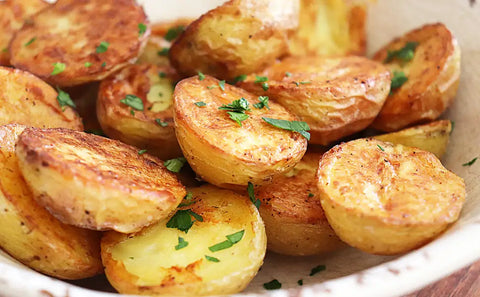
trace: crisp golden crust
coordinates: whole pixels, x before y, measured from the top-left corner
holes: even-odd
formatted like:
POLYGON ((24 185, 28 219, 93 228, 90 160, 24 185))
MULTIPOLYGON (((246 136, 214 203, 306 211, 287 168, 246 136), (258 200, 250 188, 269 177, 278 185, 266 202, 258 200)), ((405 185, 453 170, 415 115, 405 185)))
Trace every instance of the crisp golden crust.
POLYGON ((401 144, 406 146, 415 147, 433 153, 440 159, 446 152, 450 134, 452 130, 452 123, 448 120, 441 120, 426 124, 409 128, 396 132, 375 136, 374 138, 379 140, 396 144, 401 144))
POLYGON ((256 75, 251 75, 243 82, 239 82, 239 86, 258 95, 266 95, 280 104, 309 124, 311 131, 311 138, 310 143, 326 145, 341 138, 362 130, 371 124, 377 115, 385 101, 390 89, 390 74, 387 68, 380 64, 362 57, 353 56, 329 58, 312 56, 310 57, 290 57, 283 60, 266 69, 258 75, 267 77, 269 89, 265 91, 259 83, 255 83, 256 75))
POLYGON ((175 228, 166 228, 167 219, 149 227, 136 234, 127 235, 114 232, 107 232, 102 239, 101 250, 106 275, 113 287, 123 294, 196 296, 234 294, 244 289, 255 275, 263 262, 266 249, 266 239, 264 225, 256 208, 246 197, 230 191, 219 189, 209 184, 201 187, 192 189, 193 203, 182 210, 190 209, 204 219, 200 223, 197 219, 187 234, 175 228), (208 248, 226 240, 225 236, 244 230, 243 238, 231 247, 214 252, 208 248), (179 249, 175 248, 179 241, 180 236, 188 245, 179 249), (208 261, 205 256, 218 258, 218 262, 208 261))
POLYGON ((13 124, 0 127, 0 180, 0 247, 22 263, 42 273, 62 279, 79 279, 93 276, 104 271, 100 257, 100 237, 97 233, 62 224, 43 208, 35 202, 33 194, 28 188, 19 170, 17 158, 15 154, 15 144, 19 136, 26 127, 21 125, 13 124))
POLYGON ((103 79, 112 73, 135 61, 147 39, 150 33, 149 29, 143 34, 139 34, 139 23, 147 24, 148 20, 141 6, 133 0, 61 0, 34 16, 29 23, 17 32, 10 45, 11 64, 18 68, 27 70, 54 85, 65 86, 72 86, 103 79), (65 63, 65 71, 55 75, 52 74, 55 63, 65 63), (106 51, 97 53, 97 49, 103 41, 109 44, 106 51), (37 39, 29 46, 23 45, 33 38, 37 39), (85 63, 92 63, 88 68, 85 63))
POLYGON ((290 121, 296 120, 295 116, 276 103, 270 102, 270 109, 256 109, 252 105, 258 102, 258 98, 250 93, 225 83, 225 92, 219 86, 219 81, 209 76, 202 80, 197 77, 186 79, 177 84, 174 94, 174 115, 176 134, 182 150, 190 165, 201 178, 210 183, 223 187, 246 186, 249 181, 255 184, 261 184, 270 181, 272 177, 286 171, 294 166, 301 158, 307 149, 307 141, 298 133, 288 131, 273 127, 265 122, 262 117, 281 119, 290 121), (218 110, 221 105, 230 103, 243 97, 249 102, 251 110, 246 112, 250 118, 242 122, 242 127, 231 119, 225 110, 218 110), (203 101, 207 106, 199 107, 194 104, 198 101, 203 101))
POLYGON ((328 252, 344 246, 330 226, 326 218, 319 199, 319 192, 317 188, 315 174, 321 154, 313 153, 307 153, 304 157, 291 172, 274 178, 271 184, 260 187, 256 192, 256 198, 261 200, 259 211, 264 221, 268 240, 267 245, 268 249, 281 254, 294 255, 310 255, 328 252))
POLYGON ((49 128, 58 127, 67 128, 75 130, 83 130, 81 120, 76 112, 66 105, 63 111, 57 100, 57 92, 50 86, 38 78, 31 74, 20 70, 4 67, 0 67, 0 88, 1 92, 0 99, 0 125, 15 123, 42 128, 49 128))
POLYGON ((104 133, 110 137, 142 149, 147 149, 149 153, 157 156, 164 160, 181 156, 182 152, 176 139, 173 120, 173 104, 172 97, 175 83, 178 79, 174 70, 167 66, 157 66, 148 64, 131 65, 116 74, 103 81, 100 86, 97 103, 97 114, 104 133), (127 95, 135 95, 143 101, 144 110, 135 110, 131 114, 132 108, 121 102, 127 95), (157 122, 159 119, 163 125, 168 125, 164 128, 157 122))
POLYGON ((10 42, 16 31, 20 29, 26 21, 28 21, 31 16, 49 5, 48 3, 42 0, 5 0, 0 2, 0 24, 2 29, 0 32, 0 65, 4 65, 6 66, 10 65, 10 57, 8 47, 10 42))
POLYGON ((232 0, 210 11, 191 24, 186 30, 173 44, 170 51, 170 62, 178 71, 181 75, 188 76, 194 75, 199 71, 219 78, 230 79, 242 74, 247 74, 258 71, 274 63, 276 59, 287 53, 288 49, 287 43, 288 35, 298 26, 298 1, 282 0, 232 0))
POLYGON ((21 170, 37 201, 63 222, 81 227, 98 230, 114 230, 125 233, 134 232, 166 217, 180 202, 186 193, 184 188, 173 174, 166 169, 160 160, 147 154, 139 154, 138 149, 113 140, 90 134, 62 129, 43 129, 29 128, 20 135, 16 150, 21 170))
POLYGON ((418 42, 413 59, 409 62, 401 64, 396 58, 386 65, 393 71, 398 70, 403 71, 409 80, 390 95, 373 125, 374 128, 384 131, 395 131, 410 125, 434 120, 440 116, 454 100, 458 87, 460 72, 460 48, 453 34, 441 23, 424 26, 407 33, 403 36, 395 39, 377 52, 373 59, 382 63, 386 58, 388 51, 397 50, 403 48, 407 42, 418 42))
POLYGON ((345 242, 366 252, 377 254, 395 254, 409 251, 428 242, 457 220, 465 199, 465 185, 463 179, 444 168, 439 160, 431 153, 417 149, 371 139, 360 139, 336 146, 323 155, 317 174, 321 201, 328 220, 338 236, 345 242))

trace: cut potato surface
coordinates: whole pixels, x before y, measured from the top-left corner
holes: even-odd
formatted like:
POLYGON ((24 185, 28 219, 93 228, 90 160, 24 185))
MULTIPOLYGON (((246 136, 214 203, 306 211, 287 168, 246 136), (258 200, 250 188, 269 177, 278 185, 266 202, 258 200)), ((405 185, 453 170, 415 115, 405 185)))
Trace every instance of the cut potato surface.
POLYGON ((42 128, 51 128, 58 127, 67 128, 75 130, 83 130, 81 120, 75 111, 71 108, 67 106, 61 107, 57 99, 58 94, 53 88, 38 78, 31 74, 23 71, 4 67, 0 67, 0 88, 1 92, 0 99, 0 125, 15 123, 42 128))
POLYGON ((265 95, 276 101, 303 120, 308 123, 311 129, 311 143, 325 145, 366 128, 372 123, 382 107, 390 90, 390 74, 387 68, 381 64, 362 57, 354 57, 356 56, 331 58, 313 57, 289 57, 273 65, 257 75, 249 75, 245 81, 237 84, 241 87, 258 95, 265 95), (268 89, 258 82, 260 77, 267 79, 268 89))
POLYGON ((336 146, 322 156, 317 174, 321 201, 329 222, 336 233, 343 241, 366 252, 377 254, 396 254, 409 251, 426 243, 445 230, 449 225, 457 220, 465 199, 465 185, 463 179, 444 168, 439 160, 431 153, 414 148, 388 143, 373 139, 360 139, 336 146))
POLYGON ((147 28, 144 33, 140 33, 139 24, 147 25, 147 18, 141 6, 133 0, 95 0, 91 1, 61 0, 34 16, 15 36, 10 45, 11 64, 17 68, 27 70, 54 85, 65 86, 72 86, 102 79, 130 63, 135 61, 147 39, 151 31, 147 28), (36 41, 28 46, 23 46, 34 37, 36 41))
POLYGON ((174 70, 167 66, 157 66, 149 64, 141 65, 130 65, 101 83, 97 103, 97 112, 100 123, 105 134, 112 138, 148 151, 148 153, 159 157, 164 160, 179 157, 182 153, 175 136, 173 117, 173 98, 174 84, 177 80, 177 76, 174 70), (125 103, 125 98, 133 96, 138 97, 134 99, 140 103, 140 108, 134 108, 125 103))
POLYGON ((194 296, 235 294, 244 289, 255 275, 262 264, 266 248, 266 239, 264 225, 256 208, 247 198, 231 191, 219 189, 210 185, 192 189, 192 199, 178 212, 189 210, 195 214, 194 223, 187 232, 167 227, 169 219, 164 220, 135 234, 127 235, 110 231, 102 239, 102 258, 105 268, 106 275, 112 285, 122 294, 194 296), (224 244, 223 249, 216 244, 224 244))
POLYGON ((276 59, 287 53, 288 49, 287 39, 289 35, 298 25, 298 1, 284 0, 231 0, 205 14, 191 24, 186 30, 172 45, 169 56, 172 64, 181 75, 188 76, 194 75, 199 71, 223 79, 232 79, 239 75, 252 73, 260 70, 274 63, 276 59))
POLYGON ((261 200, 259 211, 264 221, 268 240, 267 244, 268 250, 287 255, 313 255, 332 251, 345 246, 336 235, 330 226, 326 218, 320 202, 315 175, 321 155, 316 153, 307 153, 304 157, 291 172, 274 178, 271 184, 260 187, 256 193, 256 198, 261 200))
MULTIPOLYGON (((0 22, 2 30, 0 32, 0 65, 4 65, 6 66, 10 65, 10 57, 8 47, 11 40, 16 31, 20 29, 31 16, 49 5, 48 3, 42 0, 5 0, 0 2, 0 22)), ((25 46, 29 46, 28 40, 25 46)), ((34 43, 34 40, 30 42, 34 43)))
POLYGON ((453 34, 442 23, 427 25, 407 33, 403 36, 395 39, 377 52, 374 57, 375 61, 384 62, 394 72, 402 71, 408 80, 398 88, 394 90, 388 98, 379 115, 373 124, 374 128, 384 131, 395 131, 411 125, 434 120, 440 116, 454 100, 459 85, 461 55, 460 48, 453 34), (388 59, 388 52, 392 57, 392 52, 401 50, 406 47, 408 43, 414 43, 416 47, 412 54, 402 59, 398 58, 388 59))
POLYGON ((103 272, 99 246, 101 237, 95 232, 81 229, 63 224, 55 218, 42 207, 35 202, 33 194, 29 189, 22 176, 18 166, 18 162, 15 152, 15 143, 26 126, 13 124, 0 127, 0 193, 0 247, 16 259, 31 268, 48 275, 63 279, 79 279, 93 276, 103 272))
POLYGON ((249 181, 256 185, 269 182, 273 176, 278 175, 292 168, 301 158, 307 149, 307 140, 298 133, 280 129, 265 122, 262 118, 271 118, 292 121, 296 120, 295 116, 276 103, 270 101, 268 110, 265 106, 262 110, 252 106, 259 102, 259 98, 243 90, 227 84, 222 88, 222 83, 207 75, 202 81, 199 77, 194 77, 181 81, 177 86, 174 93, 174 114, 176 134, 182 150, 190 165, 199 176, 206 181, 221 187, 245 189, 249 181), (243 97, 249 103, 248 119, 241 122, 241 126, 229 117, 226 110, 218 109, 223 105, 229 104, 243 97), (204 106, 196 106, 203 101, 204 106))
POLYGON ((401 144, 406 146, 415 147, 435 154, 440 159, 446 152, 450 134, 452 131, 452 123, 448 120, 440 120, 427 124, 408 128, 397 132, 376 136, 374 138, 379 140, 396 144, 401 144))
POLYGON ((147 154, 139 154, 138 149, 119 142, 91 134, 63 129, 41 129, 29 128, 20 135, 16 148, 16 153, 19 159, 19 165, 25 179, 35 195, 35 199, 61 221, 65 223, 96 230, 107 230, 112 229, 123 233, 135 232, 168 216, 179 203, 186 193, 184 188, 172 173, 165 168, 162 161, 147 154))

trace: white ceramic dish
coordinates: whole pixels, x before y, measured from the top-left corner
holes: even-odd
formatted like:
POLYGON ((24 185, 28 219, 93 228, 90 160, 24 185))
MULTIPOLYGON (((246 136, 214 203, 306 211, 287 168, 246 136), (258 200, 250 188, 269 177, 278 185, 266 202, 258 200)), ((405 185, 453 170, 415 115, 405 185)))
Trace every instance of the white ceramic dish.
MULTIPOLYGON (((384 257, 368 255, 353 249, 347 249, 333 254, 317 257, 295 258, 269 254, 261 271, 243 294, 250 296, 329 296, 362 297, 399 296, 423 287, 471 263, 480 258, 480 161, 469 167, 463 167, 462 164, 480 155, 480 39, 477 34, 480 27, 480 3, 472 6, 469 0, 402 0, 380 0, 370 8, 368 40, 370 53, 394 37, 424 23, 442 21, 455 33, 462 48, 462 76, 457 100, 444 117, 455 120, 455 129, 452 135, 448 153, 444 161, 447 167, 465 179, 467 187, 467 201, 459 221, 439 238, 421 249, 400 257, 384 257), (262 284, 274 278, 283 283, 282 290, 263 291, 262 284), (308 276, 311 268, 320 264, 326 265, 326 270, 312 277, 308 276), (299 278, 304 280, 304 286, 296 285, 299 278)), ((98 289, 105 289, 105 280, 101 278, 71 284, 50 278, 29 270, 0 251, 0 296, 31 297, 105 297, 118 295, 82 288, 78 285, 98 289)), ((218 0, 141 0, 152 21, 173 19, 179 16, 195 16, 224 1, 218 0)))

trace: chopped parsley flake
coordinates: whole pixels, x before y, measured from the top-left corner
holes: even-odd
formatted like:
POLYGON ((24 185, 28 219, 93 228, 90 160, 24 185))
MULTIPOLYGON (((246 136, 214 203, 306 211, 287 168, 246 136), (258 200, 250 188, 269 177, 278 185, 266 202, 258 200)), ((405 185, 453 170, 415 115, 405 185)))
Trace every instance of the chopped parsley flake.
POLYGON ((471 166, 477 161, 478 157, 476 157, 470 161, 466 163, 465 163, 461 165, 465 167, 467 166, 471 166))
POLYGON ((218 108, 218 109, 223 110, 227 110, 227 114, 229 115, 231 119, 238 123, 241 127, 242 125, 241 121, 244 121, 250 117, 244 112, 249 111, 250 111, 249 106, 249 102, 244 98, 240 98, 242 99, 235 100, 230 104, 225 105, 225 104, 218 108))
POLYGON ((221 82, 220 80, 218 84, 220 88, 222 91, 225 91, 225 85, 226 81, 225 80, 221 80, 221 82))
POLYGON ((190 209, 185 209, 187 210, 177 210, 177 211, 170 219, 167 223, 166 226, 168 228, 175 228, 186 233, 188 233, 189 229, 193 226, 194 222, 197 221, 203 222, 203 217, 198 214, 194 212, 190 209), (192 217, 196 219, 192 221, 192 217))
POLYGON ((205 102, 201 101, 197 102, 194 103, 194 104, 199 107, 203 107, 207 105, 205 102))
POLYGON ((232 247, 232 246, 240 241, 243 237, 245 230, 242 230, 235 233, 226 236, 227 240, 224 241, 209 247, 210 252, 215 252, 232 247))
POLYGON ((84 66, 87 68, 91 67, 92 65, 92 63, 90 62, 85 62, 84 66))
POLYGON ((274 279, 271 281, 263 284, 263 287, 267 290, 276 290, 281 288, 282 286, 282 284, 276 279, 274 279))
POLYGON ((244 81, 247 77, 247 75, 243 74, 241 75, 240 75, 234 78, 232 82, 232 84, 236 84, 236 83, 244 81))
POLYGON ((180 158, 176 158, 168 160, 164 162, 164 166, 170 171, 176 173, 180 172, 187 160, 183 157, 178 157, 180 158))
POLYGON ((405 46, 402 48, 398 50, 390 51, 387 52, 387 56, 385 60, 384 59, 384 63, 388 63, 394 60, 394 59, 398 59, 405 62, 411 61, 413 59, 415 50, 417 47, 419 43, 417 42, 407 42, 405 46))
POLYGON ((57 87, 57 93, 58 91, 57 100, 63 112, 65 110, 65 106, 69 106, 73 108, 77 107, 76 106, 74 102, 72 100, 69 94, 57 87))
POLYGON ((297 283, 299 286, 303 286, 303 279, 299 279, 297 282, 297 283))
POLYGON ((199 70, 198 75, 198 77, 200 81, 204 80, 205 79, 205 75, 201 72, 199 70))
POLYGON ((265 107, 269 110, 270 110, 268 103, 269 99, 269 97, 267 96, 259 96, 259 103, 254 104, 253 106, 258 109, 261 109, 265 107))
POLYGON ((183 239, 185 238, 179 237, 178 238, 178 243, 175 247, 175 250, 179 250, 184 248, 188 246, 188 242, 183 239))
POLYGON ((207 89, 211 90, 212 89, 219 87, 217 86, 208 86, 207 89))
POLYGON ((310 192, 308 195, 308 197, 311 197, 309 198, 316 196, 314 194, 310 192))
POLYGON ((377 144, 377 146, 381 151, 385 151, 383 147, 377 144))
POLYGON ((155 119, 155 122, 162 127, 167 127, 168 125, 168 123, 166 122, 164 122, 160 119, 155 119))
POLYGON ((267 82, 263 82, 262 84, 261 82, 261 86, 264 91, 267 91, 269 88, 269 86, 267 82))
POLYGON ((157 55, 160 56, 168 56, 169 52, 169 48, 162 48, 161 50, 157 52, 157 55))
POLYGON ((164 39, 168 41, 172 41, 177 38, 180 34, 184 32, 185 28, 186 27, 179 25, 181 26, 174 27, 169 29, 166 34, 165 33, 164 39))
POLYGON ((165 78, 166 77, 166 73, 164 72, 159 72, 158 74, 160 78, 165 78))
POLYGON ((209 261, 217 263, 221 261, 217 258, 211 256, 205 255, 205 258, 209 261))
POLYGON ((309 275, 310 276, 312 276, 320 272, 325 270, 326 268, 326 266, 324 265, 319 265, 311 269, 311 271, 309 275))
POLYGON ((408 81, 408 79, 403 71, 395 71, 394 70, 393 75, 391 82, 391 91, 392 91, 401 87, 404 83, 408 81))
POLYGON ((138 151, 138 155, 142 155, 146 153, 148 151, 145 149, 140 150, 138 151))
POLYGON ((285 76, 287 77, 291 77, 293 75, 289 72, 285 72, 285 76))
POLYGON ((98 129, 92 129, 90 130, 85 130, 86 133, 93 134, 98 136, 102 136, 104 137, 106 136, 104 132, 102 130, 98 129))
POLYGON ((275 127, 286 130, 300 133, 300 134, 308 140, 310 140, 310 133, 308 132, 310 128, 306 122, 298 121, 289 121, 285 120, 262 117, 263 120, 269 124, 275 127))
POLYGON ((455 127, 455 122, 453 121, 451 121, 451 127, 450 136, 453 132, 455 127))
POLYGON ((141 35, 145 34, 146 30, 147 30, 147 26, 143 23, 139 23, 138 26, 138 27, 139 36, 143 36, 141 35))
POLYGON ((183 207, 184 207, 192 205, 192 204, 196 202, 193 199, 193 194, 190 192, 188 192, 183 199, 183 201, 186 201, 178 205, 178 208, 183 207))
POLYGON ((236 123, 240 126, 242 126, 242 122, 248 119, 249 117, 247 114, 235 112, 227 111, 227 113, 233 121, 238 122, 236 123))
POLYGON ((312 83, 309 81, 304 81, 298 82, 294 81, 293 83, 297 86, 301 85, 310 84, 312 83))
POLYGON ((98 47, 97 45, 96 52, 97 53, 103 53, 107 51, 110 44, 108 42, 104 41, 102 41, 98 47))
POLYGON ((262 76, 256 76, 256 78, 254 82, 255 83, 259 83, 266 82, 268 81, 268 77, 262 76))
POLYGON ((66 66, 64 63, 57 62, 53 64, 54 68, 52 72, 51 71, 51 75, 57 75, 61 73, 65 70, 66 66))
POLYGON ((253 184, 250 182, 248 182, 247 190, 249 197, 251 201, 255 206, 258 210, 260 206, 261 205, 261 201, 255 197, 254 188, 253 184))
POLYGON ((30 45, 38 38, 34 37, 29 40, 29 41, 24 44, 25 47, 30 45))
POLYGON ((125 98, 120 100, 120 102, 136 110, 143 111, 144 109, 144 105, 142 100, 138 97, 134 95, 130 94, 127 94, 125 98))
POLYGON ((101 65, 102 68, 106 67, 106 62, 103 62, 101 65))

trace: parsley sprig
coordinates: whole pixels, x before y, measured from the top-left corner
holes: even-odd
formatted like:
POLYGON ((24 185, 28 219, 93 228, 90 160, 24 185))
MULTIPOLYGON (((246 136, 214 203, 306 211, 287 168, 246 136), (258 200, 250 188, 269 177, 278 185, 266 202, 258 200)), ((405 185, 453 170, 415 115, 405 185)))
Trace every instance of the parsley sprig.
POLYGON ((253 106, 258 109, 267 108, 269 111, 270 109, 270 108, 268 104, 269 98, 268 96, 259 96, 258 99, 259 99, 259 103, 254 104, 253 106))
POLYGON ((225 105, 225 104, 218 108, 220 110, 226 110, 232 120, 236 121, 241 127, 242 125, 241 121, 244 121, 250 117, 244 112, 249 111, 250 111, 249 104, 249 102, 244 98, 240 98, 242 99, 235 100, 231 103, 225 105))
POLYGON ((215 252, 232 247, 233 245, 237 243, 243 238, 245 231, 246 230, 242 230, 235 233, 228 235, 226 235, 227 240, 224 241, 209 247, 210 252, 215 252))
POLYGON ((308 140, 310 140, 310 133, 308 132, 310 128, 306 122, 298 121, 289 121, 285 120, 277 119, 262 117, 263 120, 269 124, 275 127, 286 130, 300 133, 300 134, 308 140))
POLYGON ((185 28, 186 27, 181 25, 179 26, 173 27, 168 30, 164 37, 164 39, 168 41, 172 41, 176 39, 180 34, 184 32, 185 28))
POLYGON ((136 110, 143 111, 144 109, 144 105, 142 99, 132 94, 129 94, 125 96, 125 98, 120 100, 120 102, 136 110))
POLYGON ((384 63, 388 63, 394 60, 394 59, 398 59, 404 62, 407 62, 412 60, 414 56, 415 49, 416 49, 419 43, 417 42, 407 42, 405 46, 402 48, 398 50, 391 51, 387 51, 387 56, 385 60, 384 59, 384 63))
POLYGON ((253 184, 250 182, 248 182, 247 190, 249 197, 251 201, 255 206, 258 210, 260 206, 261 205, 261 201, 255 197, 254 188, 253 184))
POLYGON ((57 93, 58 91, 57 100, 63 112, 65 110, 65 106, 69 106, 73 108, 77 107, 76 106, 74 102, 72 100, 69 94, 57 87, 57 93))
POLYGON ((401 87, 402 85, 408 81, 408 79, 403 71, 393 71, 393 76, 391 82, 391 92, 401 87))
POLYGON ((195 221, 203 222, 203 217, 190 209, 180 209, 182 210, 177 210, 177 211, 170 219, 167 223, 166 226, 168 228, 175 228, 186 233, 188 233, 188 232, 193 225, 195 221), (194 219, 196 220, 192 220, 192 216, 194 219))
POLYGON ((180 158, 176 158, 168 160, 164 162, 164 166, 170 171, 176 173, 180 172, 182 168, 187 161, 184 157, 178 157, 180 158))

